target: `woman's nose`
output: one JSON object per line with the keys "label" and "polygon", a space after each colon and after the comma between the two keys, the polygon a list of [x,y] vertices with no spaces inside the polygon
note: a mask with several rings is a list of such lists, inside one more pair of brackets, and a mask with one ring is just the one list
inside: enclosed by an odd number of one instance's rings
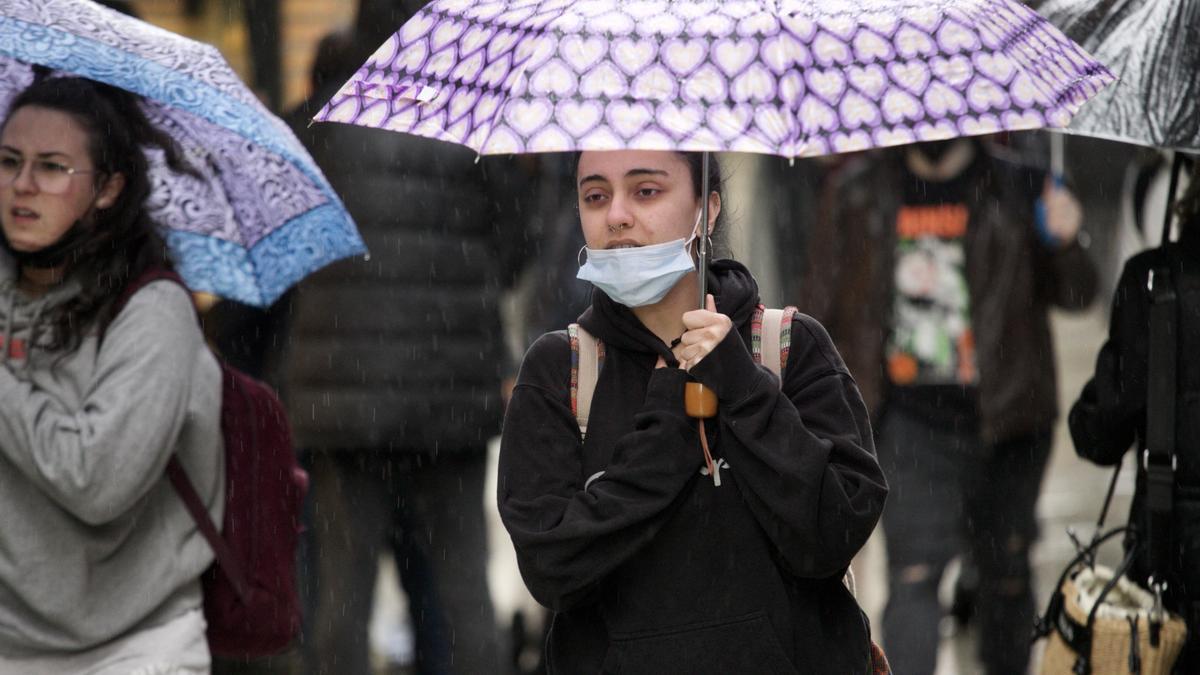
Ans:
{"label": "woman's nose", "polygon": [[12,184],[15,191],[19,193],[31,193],[36,192],[38,188],[33,176],[32,162],[25,161],[19,168],[16,175],[13,179]]}
{"label": "woman's nose", "polygon": [[610,202],[609,208],[606,214],[606,224],[612,231],[629,226],[632,222],[632,215],[626,207],[625,200],[615,196]]}

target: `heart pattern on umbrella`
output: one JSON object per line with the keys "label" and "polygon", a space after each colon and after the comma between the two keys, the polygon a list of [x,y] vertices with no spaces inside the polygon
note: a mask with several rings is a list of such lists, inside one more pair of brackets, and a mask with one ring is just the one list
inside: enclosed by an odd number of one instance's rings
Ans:
{"label": "heart pattern on umbrella", "polygon": [[[923,0],[877,0],[816,5],[802,0],[725,0],[616,2],[601,0],[434,0],[385,43],[315,118],[411,132],[468,145],[483,154],[591,149],[661,149],[768,152],[785,156],[808,156],[952,136],[1065,124],[1081,105],[1113,79],[1109,72],[1036,14],[1013,0],[975,0],[935,6]],[[497,95],[501,110],[455,109],[454,124],[440,125],[439,111],[427,102],[380,110],[372,104],[396,87],[432,88],[453,97],[480,89]],[[473,35],[496,31],[486,51]],[[389,84],[383,88],[362,88],[367,82]]]}

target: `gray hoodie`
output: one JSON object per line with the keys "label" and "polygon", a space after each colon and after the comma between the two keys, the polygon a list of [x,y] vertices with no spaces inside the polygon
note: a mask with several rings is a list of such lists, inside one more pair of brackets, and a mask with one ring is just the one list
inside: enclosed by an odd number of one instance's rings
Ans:
{"label": "gray hoodie", "polygon": [[221,374],[205,344],[188,293],[174,282],[153,282],[137,292],[110,325],[102,346],[93,331],[74,352],[51,352],[44,348],[48,337],[47,312],[80,291],[79,280],[71,279],[41,298],[31,298],[16,288],[13,260],[0,252],[0,474],[0,655],[19,657],[82,650],[171,619],[201,604],[198,576],[212,561],[211,551],[163,474],[170,455],[177,454],[216,522],[222,521],[224,475],[220,417]]}

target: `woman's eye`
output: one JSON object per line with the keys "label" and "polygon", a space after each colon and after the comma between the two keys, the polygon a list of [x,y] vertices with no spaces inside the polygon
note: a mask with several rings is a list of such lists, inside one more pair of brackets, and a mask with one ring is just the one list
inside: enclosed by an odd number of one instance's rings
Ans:
{"label": "woman's eye", "polygon": [[657,188],[641,188],[636,192],[637,196],[644,198],[652,197],[659,193],[661,190]]}
{"label": "woman's eye", "polygon": [[43,161],[38,163],[37,168],[41,171],[49,173],[70,173],[70,168],[63,164],[51,161]]}
{"label": "woman's eye", "polygon": [[7,169],[14,169],[21,165],[21,159],[13,156],[0,156],[0,167]]}
{"label": "woman's eye", "polygon": [[603,199],[604,197],[603,193],[596,192],[594,193],[589,193],[584,195],[582,199],[584,203],[594,203],[599,201]]}

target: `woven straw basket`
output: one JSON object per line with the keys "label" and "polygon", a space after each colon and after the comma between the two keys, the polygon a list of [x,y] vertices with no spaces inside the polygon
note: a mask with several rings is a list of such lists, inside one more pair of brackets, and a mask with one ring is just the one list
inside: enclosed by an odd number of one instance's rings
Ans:
{"label": "woven straw basket", "polygon": [[[1183,646],[1186,635],[1185,624],[1179,616],[1167,613],[1160,630],[1160,640],[1157,648],[1150,646],[1149,620],[1154,601],[1153,596],[1126,578],[1121,578],[1105,598],[1093,624],[1090,666],[1092,675],[1129,675],[1132,632],[1129,617],[1137,617],[1137,638],[1140,672],[1144,675],[1168,675]],[[1093,568],[1085,567],[1065,580],[1062,587],[1065,613],[1077,623],[1086,626],[1089,614],[1101,589],[1112,577],[1112,571],[1098,565]],[[1072,675],[1077,656],[1056,629],[1050,633],[1040,671],[1042,675]]]}

